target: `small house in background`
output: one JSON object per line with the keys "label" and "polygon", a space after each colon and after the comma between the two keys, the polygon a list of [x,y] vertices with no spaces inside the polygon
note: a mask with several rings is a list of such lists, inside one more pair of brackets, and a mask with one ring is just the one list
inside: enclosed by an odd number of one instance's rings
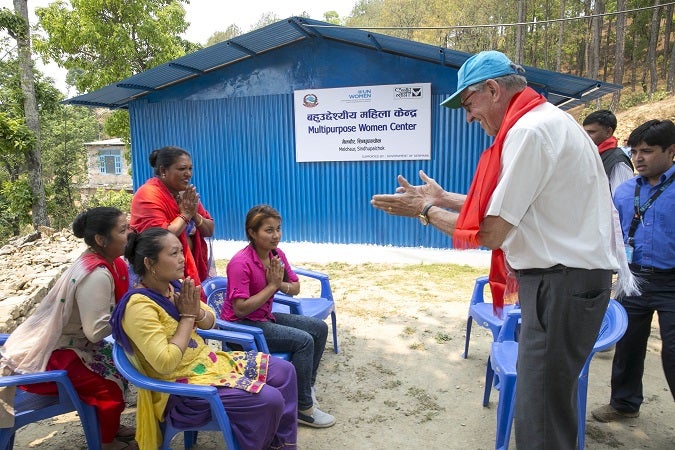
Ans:
{"label": "small house in background", "polygon": [[[471,54],[432,45],[300,17],[292,17],[186,55],[91,92],[66,100],[68,104],[129,110],[134,189],[153,175],[147,159],[152,150],[167,145],[181,146],[191,153],[194,169],[192,181],[216,224],[215,239],[244,240],[244,220],[249,207],[264,202],[276,207],[283,217],[284,241],[303,242],[382,244],[446,248],[452,245],[450,238],[432,227],[421,226],[417,220],[391,216],[373,208],[369,201],[373,194],[394,192],[398,173],[419,184],[418,170],[422,169],[450,191],[467,192],[479,155],[491,142],[477,123],[467,124],[464,112],[438,106],[457,88],[457,71]],[[527,82],[555,105],[567,110],[618,90],[622,86],[526,66]],[[385,136],[395,143],[414,141],[387,158],[380,158]],[[416,97],[425,107],[400,107],[393,103],[403,99],[412,102]],[[329,146],[332,151],[351,158],[323,158]],[[424,129],[418,138],[411,133]]]}
{"label": "small house in background", "polygon": [[129,165],[124,156],[124,144],[120,138],[111,139],[84,143],[86,149],[87,159],[87,170],[88,174],[87,181],[82,187],[82,195],[91,195],[100,189],[117,191],[124,190],[128,192],[132,192],[132,178],[130,174]]}

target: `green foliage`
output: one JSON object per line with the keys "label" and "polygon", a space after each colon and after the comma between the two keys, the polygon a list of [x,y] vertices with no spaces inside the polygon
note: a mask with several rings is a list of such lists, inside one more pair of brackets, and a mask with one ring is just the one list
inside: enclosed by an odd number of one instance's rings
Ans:
{"label": "green foliage", "polygon": [[4,7],[0,8],[0,30],[6,31],[11,37],[15,39],[24,33],[26,28],[25,20],[18,14],[14,11]]}
{"label": "green foliage", "polygon": [[74,86],[81,92],[90,91],[148,69],[181,56],[195,47],[178,36],[188,29],[183,6],[188,0],[137,0],[130,2],[123,0],[70,0],[70,4],[64,1],[52,3],[44,8],[35,8],[40,25],[47,34],[46,38],[38,36],[34,37],[34,49],[46,59],[55,61],[61,66],[72,71]]}
{"label": "green foliage", "polygon": [[18,179],[13,181],[7,180],[2,181],[0,188],[0,238],[4,238],[18,235],[22,226],[31,223],[31,218],[30,213],[33,201],[32,193],[26,176],[22,176]]}
{"label": "green foliage", "polygon": [[212,34],[208,39],[206,45],[207,47],[213,45],[217,43],[226,41],[242,34],[242,30],[235,24],[231,24],[225,31],[218,31]]}
{"label": "green foliage", "polygon": [[75,203],[79,198],[79,191],[77,185],[87,181],[86,162],[86,150],[83,143],[99,138],[99,127],[91,109],[82,107],[60,105],[59,110],[43,118],[42,146],[43,172],[47,193],[47,208],[53,227],[60,228],[68,226],[72,221],[75,215],[74,208]]}
{"label": "green foliage", "polygon": [[114,136],[119,138],[128,146],[130,142],[130,127],[128,111],[124,110],[114,110],[106,120],[104,124],[104,133],[109,136]]}
{"label": "green foliage", "polygon": [[635,106],[649,102],[656,102],[668,98],[673,95],[663,89],[650,94],[642,91],[625,92],[622,96],[619,105],[619,109],[622,110],[628,109]]}
{"label": "green foliage", "polygon": [[88,198],[82,205],[83,210],[95,207],[104,206],[115,207],[124,212],[129,213],[132,196],[132,194],[123,190],[115,191],[98,189],[95,194]]}

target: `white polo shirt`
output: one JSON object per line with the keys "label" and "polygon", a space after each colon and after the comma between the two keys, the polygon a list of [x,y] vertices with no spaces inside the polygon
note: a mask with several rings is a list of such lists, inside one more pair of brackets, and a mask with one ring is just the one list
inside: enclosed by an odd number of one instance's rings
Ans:
{"label": "white polo shirt", "polygon": [[526,113],[507,133],[501,157],[502,166],[498,184],[490,200],[486,216],[499,216],[514,226],[507,236],[502,246],[509,264],[515,269],[547,268],[559,264],[576,268],[617,270],[618,264],[611,251],[611,238],[612,205],[607,179],[596,147],[580,125],[568,114],[547,102]]}

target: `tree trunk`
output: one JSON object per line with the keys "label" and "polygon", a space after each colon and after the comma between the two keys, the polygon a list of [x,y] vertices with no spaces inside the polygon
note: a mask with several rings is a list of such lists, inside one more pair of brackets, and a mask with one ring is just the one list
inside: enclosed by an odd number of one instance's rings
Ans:
{"label": "tree trunk", "polygon": [[[593,79],[598,79],[599,73],[600,47],[601,47],[602,17],[593,17],[591,20],[590,39],[588,56],[587,77]],[[601,14],[604,10],[604,4],[602,0],[595,0],[592,12],[594,16]]]}
{"label": "tree trunk", "polygon": [[675,44],[671,48],[669,66],[669,71],[668,69],[666,88],[669,93],[673,94],[675,91]]}
{"label": "tree trunk", "polygon": [[32,214],[32,221],[34,228],[43,225],[50,225],[46,210],[46,201],[45,190],[42,176],[40,130],[40,125],[35,90],[33,67],[30,39],[30,30],[27,4],[27,0],[13,0],[15,12],[25,20],[25,29],[16,36],[20,71],[21,87],[23,94],[23,102],[26,125],[36,136],[34,147],[28,150],[25,155],[28,169],[29,184],[33,195]]}
{"label": "tree trunk", "polygon": [[663,79],[667,79],[667,75],[669,64],[670,59],[669,59],[671,51],[670,50],[671,44],[670,40],[671,36],[673,12],[673,5],[671,4],[667,6],[666,5],[665,10],[664,39],[663,48],[664,62],[662,66],[662,72],[661,76]]}
{"label": "tree trunk", "polygon": [[[563,34],[564,28],[564,22],[561,20],[558,25],[558,37],[556,53],[556,71],[561,73],[562,57]],[[564,20],[565,14],[565,0],[561,0],[560,7],[560,14],[559,18]]]}
{"label": "tree trunk", "polygon": [[[613,82],[616,84],[623,84],[624,71],[625,65],[625,57],[624,59],[625,44],[626,14],[618,14],[616,21],[616,43],[614,59],[614,73]],[[615,111],[619,106],[621,91],[618,91],[612,94],[612,98],[610,104],[610,110]],[[625,10],[625,0],[617,0],[616,11],[621,11]]]}
{"label": "tree trunk", "polygon": [[[649,91],[650,94],[656,92],[658,85],[658,75],[656,63],[656,50],[658,42],[658,37],[660,26],[660,7],[653,8],[652,17],[652,22],[650,28],[650,35],[648,53],[648,61],[650,78]],[[660,0],[654,0],[654,6],[658,6]]]}
{"label": "tree trunk", "polygon": [[[514,62],[518,64],[524,64],[524,50],[526,27],[525,25],[519,25],[516,27],[515,46],[515,53]],[[524,23],[526,19],[526,4],[525,0],[518,0],[518,15],[517,19],[518,23]]]}

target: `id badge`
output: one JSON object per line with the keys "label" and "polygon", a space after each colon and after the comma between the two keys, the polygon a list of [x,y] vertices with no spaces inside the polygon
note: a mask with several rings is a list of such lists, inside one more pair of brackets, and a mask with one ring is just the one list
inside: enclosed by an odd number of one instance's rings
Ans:
{"label": "id badge", "polygon": [[631,245],[627,244],[625,244],[625,250],[626,258],[628,263],[631,264],[633,259],[633,248]]}

